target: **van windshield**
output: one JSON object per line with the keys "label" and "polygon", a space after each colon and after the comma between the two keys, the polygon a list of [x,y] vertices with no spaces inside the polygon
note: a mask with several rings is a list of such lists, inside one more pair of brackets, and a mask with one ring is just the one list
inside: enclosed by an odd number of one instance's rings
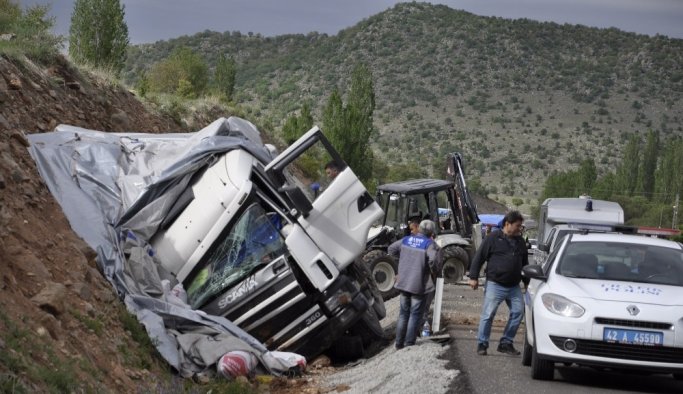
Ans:
{"label": "van windshield", "polygon": [[274,213],[268,213],[258,204],[254,202],[239,218],[230,231],[217,239],[212,247],[203,268],[190,283],[187,289],[188,301],[193,308],[199,308],[208,300],[212,299],[226,289],[237,283],[253,272],[255,268],[272,261],[286,252],[286,247],[283,239],[278,230],[282,229],[282,218]]}

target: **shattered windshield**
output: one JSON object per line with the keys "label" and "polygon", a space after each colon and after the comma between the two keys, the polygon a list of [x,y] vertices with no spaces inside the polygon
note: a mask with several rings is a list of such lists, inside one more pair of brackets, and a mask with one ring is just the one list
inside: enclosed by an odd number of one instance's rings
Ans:
{"label": "shattered windshield", "polygon": [[611,242],[570,242],[558,266],[558,272],[563,276],[594,279],[613,280],[683,286],[683,250],[650,245],[641,245]]}
{"label": "shattered windshield", "polygon": [[253,272],[256,268],[273,260],[285,253],[286,249],[283,239],[279,232],[282,227],[282,218],[274,213],[266,213],[260,205],[255,203],[246,210],[232,227],[230,231],[217,239],[212,248],[204,267],[191,282],[187,291],[189,302],[193,308],[200,308],[204,303],[240,281]]}

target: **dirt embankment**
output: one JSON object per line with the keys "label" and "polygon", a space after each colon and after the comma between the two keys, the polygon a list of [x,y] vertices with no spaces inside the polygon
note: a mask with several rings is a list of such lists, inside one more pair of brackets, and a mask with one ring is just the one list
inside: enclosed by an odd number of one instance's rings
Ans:
{"label": "dirt embankment", "polygon": [[157,375],[162,376],[168,367],[156,359],[134,339],[136,328],[127,318],[123,307],[110,286],[96,269],[95,253],[73,233],[59,206],[40,179],[33,161],[28,154],[25,134],[49,131],[59,124],[69,124],[92,129],[112,131],[178,131],[182,128],[171,120],[148,112],[131,92],[83,76],[63,60],[49,68],[0,58],[0,386],[31,390],[136,392],[143,387],[158,387]]}

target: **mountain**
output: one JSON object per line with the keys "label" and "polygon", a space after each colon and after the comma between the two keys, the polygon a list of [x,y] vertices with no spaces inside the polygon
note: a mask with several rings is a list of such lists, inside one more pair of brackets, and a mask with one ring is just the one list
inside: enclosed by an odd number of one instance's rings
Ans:
{"label": "mountain", "polygon": [[503,201],[513,196],[531,201],[539,196],[545,179],[553,170],[574,169],[585,157],[594,159],[600,173],[613,170],[621,157],[621,150],[629,134],[660,130],[662,138],[683,135],[683,40],[573,25],[478,16],[439,5],[420,3],[401,3],[333,36],[315,33],[272,37],[206,31],[194,35],[131,47],[124,76],[130,83],[177,47],[185,46],[200,54],[212,68],[219,55],[229,55],[237,61],[236,101],[245,106],[248,113],[278,132],[288,115],[296,112],[306,100],[311,102],[317,124],[321,122],[321,110],[333,88],[345,91],[353,67],[361,61],[369,65],[373,73],[376,98],[375,124],[378,132],[373,141],[374,154],[389,164],[412,163],[428,169],[431,176],[441,177],[446,152],[457,151],[464,153],[467,175]]}

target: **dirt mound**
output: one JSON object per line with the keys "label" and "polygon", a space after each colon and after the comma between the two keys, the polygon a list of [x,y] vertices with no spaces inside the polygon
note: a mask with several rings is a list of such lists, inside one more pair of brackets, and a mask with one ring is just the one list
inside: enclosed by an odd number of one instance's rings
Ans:
{"label": "dirt mound", "polygon": [[128,91],[84,76],[62,59],[56,64],[46,68],[27,62],[14,62],[0,56],[0,389],[35,391],[101,391],[134,392],[146,388],[159,387],[159,379],[168,380],[167,365],[153,356],[153,347],[135,319],[128,315],[110,285],[96,269],[95,252],[73,233],[59,206],[44,185],[28,152],[25,134],[48,131],[63,123],[92,129],[114,131],[183,131],[174,121],[151,113]]}

